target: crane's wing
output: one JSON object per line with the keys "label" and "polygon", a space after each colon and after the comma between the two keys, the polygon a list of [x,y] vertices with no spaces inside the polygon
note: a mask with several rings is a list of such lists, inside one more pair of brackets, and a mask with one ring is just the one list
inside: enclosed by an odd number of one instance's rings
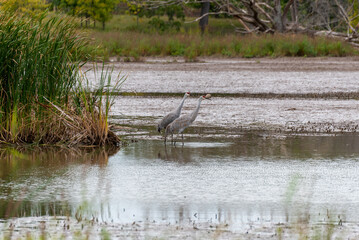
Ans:
{"label": "crane's wing", "polygon": [[165,116],[160,122],[158,126],[160,129],[165,128],[172,122],[179,117],[178,116],[176,113],[172,112],[171,112]]}
{"label": "crane's wing", "polygon": [[169,123],[170,132],[174,133],[175,132],[181,132],[191,124],[191,115],[184,115],[176,119],[170,124]]}

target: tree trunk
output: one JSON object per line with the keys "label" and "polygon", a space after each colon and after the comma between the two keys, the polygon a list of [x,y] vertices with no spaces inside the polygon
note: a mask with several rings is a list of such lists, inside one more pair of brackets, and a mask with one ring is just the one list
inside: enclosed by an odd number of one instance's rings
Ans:
{"label": "tree trunk", "polygon": [[105,21],[103,21],[102,24],[102,29],[105,30]]}
{"label": "tree trunk", "polygon": [[297,0],[294,0],[293,3],[291,10],[292,23],[293,22],[297,27],[298,23],[298,13],[297,4]]}
{"label": "tree trunk", "polygon": [[94,28],[96,28],[96,20],[94,18]]}
{"label": "tree trunk", "polygon": [[201,29],[202,35],[205,31],[206,27],[208,24],[208,20],[209,16],[208,15],[210,7],[210,2],[203,2],[201,5],[201,18],[199,22],[199,24]]}
{"label": "tree trunk", "polygon": [[278,32],[282,32],[284,31],[283,20],[282,22],[281,5],[281,1],[279,0],[275,0],[275,14],[274,19],[275,27]]}
{"label": "tree trunk", "polygon": [[85,17],[86,28],[88,28],[89,22],[89,17],[87,14]]}

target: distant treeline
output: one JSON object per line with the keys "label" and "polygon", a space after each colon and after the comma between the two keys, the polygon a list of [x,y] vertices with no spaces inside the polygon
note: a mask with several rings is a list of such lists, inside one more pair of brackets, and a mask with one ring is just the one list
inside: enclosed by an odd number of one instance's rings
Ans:
{"label": "distant treeline", "polygon": [[260,32],[264,33],[285,32],[315,32],[319,31],[338,32],[346,33],[348,38],[356,38],[359,19],[358,11],[359,7],[359,0],[353,0],[255,0],[210,0],[206,1],[200,0],[192,0],[188,1],[178,0],[0,0],[0,7],[8,11],[18,11],[33,15],[46,9],[64,12],[64,13],[81,18],[83,21],[84,26],[90,26],[90,20],[95,26],[98,21],[105,30],[105,23],[111,19],[114,14],[125,13],[137,16],[139,18],[144,17],[151,18],[152,24],[157,26],[161,30],[171,27],[178,30],[185,19],[186,16],[192,16],[196,15],[197,19],[193,20],[199,22],[203,31],[209,23],[208,18],[209,15],[234,19],[240,23],[240,27],[235,28],[236,32],[247,33]]}
{"label": "distant treeline", "polygon": [[189,61],[193,61],[202,56],[251,57],[310,56],[347,56],[358,55],[358,51],[353,47],[359,47],[359,34],[357,33],[359,17],[358,13],[359,1],[355,0],[227,0],[206,1],[200,0],[183,1],[179,0],[27,0],[0,0],[0,10],[19,12],[23,15],[37,16],[46,10],[55,15],[67,15],[72,16],[77,28],[82,27],[89,28],[90,43],[85,50],[92,59],[108,59],[112,56],[116,56],[125,61],[140,61],[141,57],[152,56],[183,56]]}

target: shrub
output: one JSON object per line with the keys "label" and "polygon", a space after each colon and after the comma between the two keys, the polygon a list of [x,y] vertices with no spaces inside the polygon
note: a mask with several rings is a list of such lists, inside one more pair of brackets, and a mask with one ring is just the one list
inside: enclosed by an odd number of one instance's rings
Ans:
{"label": "shrub", "polygon": [[184,55],[186,63],[187,62],[193,62],[197,61],[198,54],[199,56],[197,49],[196,51],[196,46],[192,45],[191,46],[187,48]]}
{"label": "shrub", "polygon": [[172,40],[172,39],[167,42],[166,51],[166,53],[171,56],[180,56],[184,54],[184,52],[185,48],[183,44],[182,44],[177,40]]}

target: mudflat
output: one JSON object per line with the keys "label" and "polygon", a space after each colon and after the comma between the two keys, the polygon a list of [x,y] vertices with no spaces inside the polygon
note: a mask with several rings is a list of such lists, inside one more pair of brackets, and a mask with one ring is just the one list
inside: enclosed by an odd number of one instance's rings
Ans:
{"label": "mudflat", "polygon": [[[114,63],[114,76],[120,73],[128,76],[123,86],[120,96],[116,99],[112,114],[115,123],[127,125],[154,126],[162,116],[176,107],[184,92],[189,91],[193,94],[185,103],[183,113],[188,113],[195,107],[198,95],[212,93],[212,101],[205,101],[193,126],[199,127],[217,127],[226,129],[227,133],[236,132],[240,129],[286,132],[291,133],[352,133],[357,131],[359,120],[358,100],[359,94],[359,58],[308,58],[248,59],[226,59],[204,58],[195,63],[188,63],[172,58],[147,58],[144,62],[130,63]],[[89,71],[87,76],[96,84],[93,73]]]}

